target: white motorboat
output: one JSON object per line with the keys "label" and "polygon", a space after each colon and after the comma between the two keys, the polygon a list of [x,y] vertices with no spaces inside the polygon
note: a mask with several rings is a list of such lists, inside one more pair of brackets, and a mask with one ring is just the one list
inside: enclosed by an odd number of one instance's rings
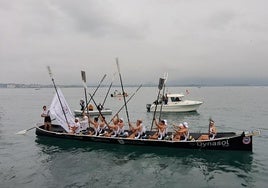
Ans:
{"label": "white motorboat", "polygon": [[[99,116],[99,111],[97,110],[91,110],[87,111],[85,110],[84,112],[89,115],[92,116]],[[112,114],[112,110],[108,108],[105,108],[101,110],[102,115],[110,115]],[[84,111],[78,110],[74,110],[75,117],[76,116],[82,116],[82,112]]]}
{"label": "white motorboat", "polygon": [[147,104],[146,107],[148,112],[154,112],[156,107],[156,112],[158,112],[162,110],[162,112],[186,112],[197,111],[197,110],[203,102],[202,101],[184,100],[184,94],[166,94],[165,97],[160,97],[162,98],[158,101],[156,101],[151,104]]}

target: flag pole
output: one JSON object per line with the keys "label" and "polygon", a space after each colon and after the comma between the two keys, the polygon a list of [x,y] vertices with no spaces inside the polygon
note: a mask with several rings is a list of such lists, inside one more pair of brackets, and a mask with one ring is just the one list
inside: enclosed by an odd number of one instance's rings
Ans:
{"label": "flag pole", "polygon": [[66,114],[63,107],[60,97],[58,93],[58,91],[55,83],[54,80],[51,69],[50,70],[50,66],[47,66],[48,71],[53,83],[56,93],[60,103],[62,111],[64,115],[67,125],[69,126],[69,125]]}

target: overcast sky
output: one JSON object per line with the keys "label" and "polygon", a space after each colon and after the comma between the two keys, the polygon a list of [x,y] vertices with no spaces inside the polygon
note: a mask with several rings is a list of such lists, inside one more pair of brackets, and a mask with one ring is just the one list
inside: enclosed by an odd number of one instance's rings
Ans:
{"label": "overcast sky", "polygon": [[81,84],[80,70],[85,70],[87,74],[87,84],[98,83],[104,74],[107,74],[107,84],[111,81],[113,73],[117,70],[115,58],[118,57],[124,84],[158,83],[158,79],[166,72],[168,72],[170,82],[177,80],[178,85],[184,82],[210,82],[225,78],[231,82],[236,80],[256,80],[268,82],[268,19],[268,0],[115,0],[13,0],[0,0],[0,83],[36,83],[47,84],[51,83],[46,67],[50,65],[55,79],[58,84]]}

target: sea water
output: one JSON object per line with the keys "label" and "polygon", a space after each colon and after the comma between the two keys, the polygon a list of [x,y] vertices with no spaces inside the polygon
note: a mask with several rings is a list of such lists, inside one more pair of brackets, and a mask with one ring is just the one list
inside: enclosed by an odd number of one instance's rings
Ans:
{"label": "sea water", "polygon": [[[268,135],[268,107],[268,87],[254,86],[250,87],[168,87],[167,91],[171,93],[184,93],[188,90],[189,94],[184,97],[188,99],[199,100],[204,102],[197,112],[187,113],[163,113],[160,118],[167,119],[170,131],[172,131],[172,124],[178,124],[185,121],[189,124],[191,132],[208,132],[208,119],[212,118],[215,122],[218,131],[226,131],[241,132],[245,130],[261,129],[261,135],[253,137],[253,152],[229,151],[214,151],[192,150],[120,145],[85,142],[43,137],[37,137],[32,129],[24,135],[15,135],[16,132],[33,127],[37,122],[42,124],[43,120],[40,116],[43,104],[49,106],[55,93],[54,88],[28,89],[0,89],[0,188],[27,187],[138,187],[267,187],[268,165],[268,149],[267,145]],[[147,113],[146,105],[156,100],[158,92],[157,87],[142,87],[129,102],[127,106],[130,122],[134,123],[138,119],[142,119],[148,130],[152,123],[153,113]],[[83,88],[63,88],[62,90],[72,110],[79,109],[79,99],[85,98]],[[113,110],[113,115],[125,104],[123,98],[112,98],[109,94],[104,106]],[[104,87],[99,89],[94,97],[95,103],[102,103],[109,88]],[[125,87],[125,91],[131,96],[137,88],[133,87]],[[126,109],[124,109],[118,114],[127,121]],[[93,93],[94,88],[89,88],[88,92]],[[116,89],[120,91],[120,88],[112,88],[111,93]],[[107,116],[108,121],[113,116]],[[156,118],[160,117],[157,112]]]}

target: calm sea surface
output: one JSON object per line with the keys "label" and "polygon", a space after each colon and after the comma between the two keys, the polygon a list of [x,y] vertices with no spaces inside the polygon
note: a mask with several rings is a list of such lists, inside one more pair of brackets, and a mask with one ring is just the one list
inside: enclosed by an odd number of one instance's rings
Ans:
{"label": "calm sea surface", "polygon": [[[191,131],[206,131],[208,127],[208,120],[211,116],[216,123],[218,131],[229,131],[240,132],[244,130],[262,129],[261,135],[254,137],[253,152],[221,151],[200,151],[146,147],[104,144],[36,137],[34,130],[29,131],[26,135],[16,135],[15,132],[33,127],[36,123],[44,121],[40,116],[43,105],[50,105],[54,92],[54,88],[36,90],[32,89],[0,89],[0,188],[18,187],[22,188],[43,187],[150,187],[267,187],[268,178],[268,87],[203,87],[199,88],[193,87],[171,87],[167,90],[173,93],[184,92],[187,88],[191,93],[185,98],[205,101],[197,113],[188,113],[180,114],[174,113],[162,114],[163,118],[167,119],[169,124],[188,121]],[[143,119],[145,125],[150,128],[153,114],[146,112],[146,104],[155,100],[158,92],[155,87],[143,87],[128,104],[129,117],[132,122],[139,118]],[[64,88],[62,90],[72,110],[79,109],[79,101],[84,95],[83,88]],[[116,99],[109,96],[104,106],[112,109],[115,114],[123,104],[123,99]],[[94,98],[97,103],[102,102],[108,88],[101,88]],[[125,89],[130,95],[137,89],[133,87],[126,87]],[[119,115],[127,120],[124,108]],[[112,88],[113,91],[121,88]],[[112,118],[108,115],[107,119]]]}

